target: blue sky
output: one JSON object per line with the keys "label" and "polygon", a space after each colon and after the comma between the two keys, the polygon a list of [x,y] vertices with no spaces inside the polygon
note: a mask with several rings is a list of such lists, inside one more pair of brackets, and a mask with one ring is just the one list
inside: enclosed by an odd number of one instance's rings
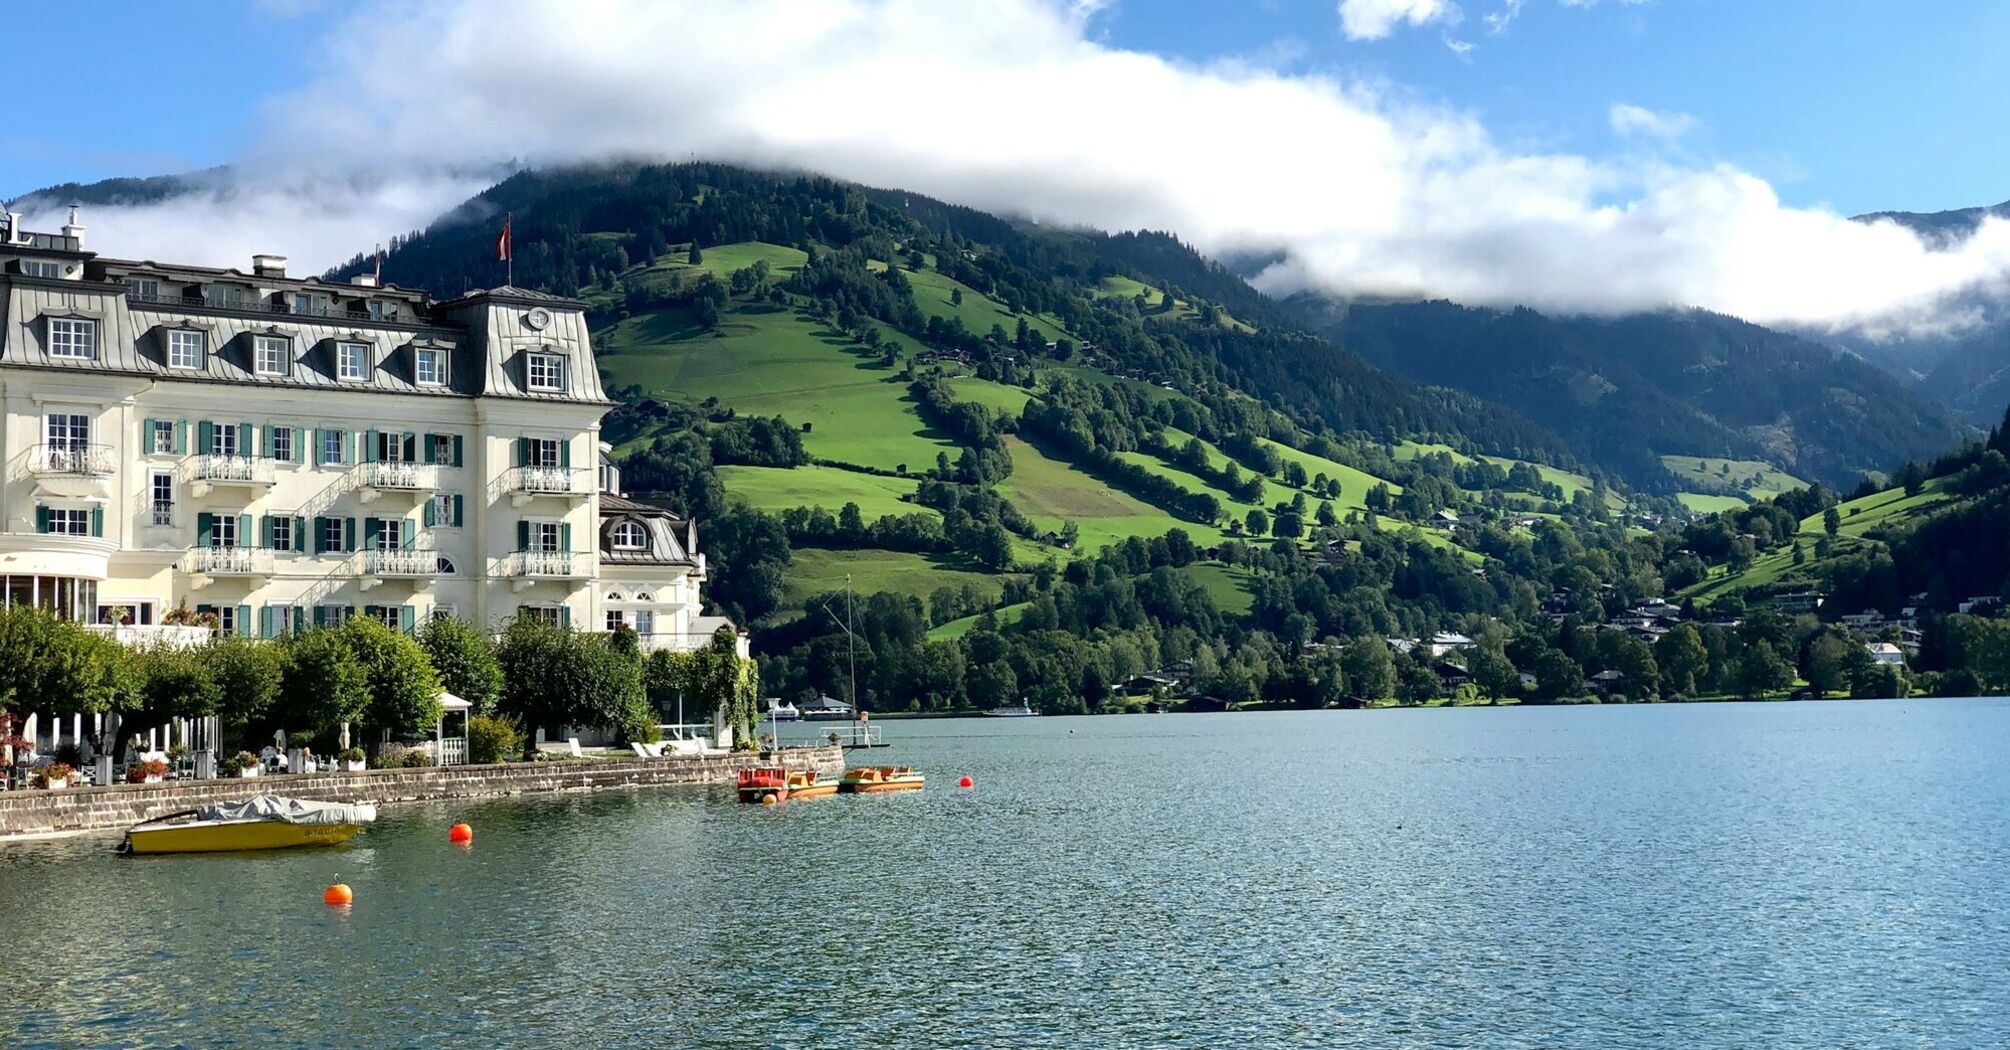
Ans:
{"label": "blue sky", "polygon": [[[1332,0],[1115,0],[1090,22],[1091,39],[1198,62],[1239,55],[1297,70],[1381,79],[1421,100],[1474,113],[1502,142],[1533,151],[1564,151],[1597,157],[1621,148],[1607,118],[1614,102],[1696,118],[1676,148],[1698,163],[1727,161],[1770,180],[1789,204],[1827,204],[1847,213],[1887,208],[1930,210],[2010,199],[2010,139],[1990,126],[2010,91],[2010,4],[1965,0],[1659,0],[1568,8],[1559,0],[1528,0],[1505,32],[1489,34],[1484,17],[1503,11],[1503,0],[1464,0],[1457,24],[1399,25],[1381,40],[1348,40]],[[13,6],[7,12],[13,104],[0,134],[0,191],[12,193],[56,182],[200,167],[229,161],[259,137],[265,98],[306,84],[327,67],[322,38],[338,24],[335,5],[299,0],[222,3],[170,0],[126,7],[87,24],[59,5]],[[90,63],[90,76],[76,78],[62,54],[75,46],[127,60]],[[1474,45],[1461,56],[1446,40]]]}

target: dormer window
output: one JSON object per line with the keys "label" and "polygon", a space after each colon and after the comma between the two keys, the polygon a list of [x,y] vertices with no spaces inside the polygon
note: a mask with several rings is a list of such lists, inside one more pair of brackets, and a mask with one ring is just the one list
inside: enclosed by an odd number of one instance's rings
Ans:
{"label": "dormer window", "polygon": [[55,279],[61,276],[60,264],[55,261],[22,259],[20,263],[21,272],[28,276]]}
{"label": "dormer window", "polygon": [[363,381],[369,377],[369,349],[367,344],[346,342],[337,344],[338,358],[338,378],[347,381]]}
{"label": "dormer window", "polygon": [[565,391],[565,360],[561,355],[546,353],[530,353],[527,359],[528,386],[532,391],[561,392]]}
{"label": "dormer window", "polygon": [[171,369],[199,369],[203,366],[204,336],[201,331],[189,329],[172,329],[167,332],[167,349],[166,362]]}
{"label": "dormer window", "polygon": [[317,316],[324,312],[319,308],[316,298],[310,294],[296,293],[291,298],[291,312],[296,315]]}
{"label": "dormer window", "polygon": [[158,279],[149,278],[127,277],[124,282],[127,293],[130,298],[148,301],[155,301],[160,299],[160,288]]}
{"label": "dormer window", "polygon": [[643,550],[646,546],[646,532],[639,523],[632,521],[622,521],[616,524],[612,532],[612,545],[616,550]]}
{"label": "dormer window", "polygon": [[438,349],[421,348],[416,350],[415,359],[415,377],[418,384],[424,386],[443,386],[446,382],[446,351]]}
{"label": "dormer window", "polygon": [[366,309],[371,320],[383,321],[392,319],[395,315],[395,311],[391,304],[378,300],[368,300]]}
{"label": "dormer window", "polygon": [[267,376],[283,376],[287,374],[290,361],[290,340],[280,336],[256,336],[254,340],[254,362],[256,374]]}
{"label": "dormer window", "polygon": [[72,318],[51,318],[48,322],[49,345],[48,352],[51,357],[74,359],[94,359],[96,344],[96,322],[90,319]]}

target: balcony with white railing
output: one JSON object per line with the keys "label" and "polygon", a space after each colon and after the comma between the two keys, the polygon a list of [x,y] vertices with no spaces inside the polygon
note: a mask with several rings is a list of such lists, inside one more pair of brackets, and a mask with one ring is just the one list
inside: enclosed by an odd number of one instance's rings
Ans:
{"label": "balcony with white railing", "polygon": [[115,449],[106,445],[65,443],[52,443],[34,446],[29,455],[29,471],[41,489],[55,495],[74,496],[101,496],[107,494],[109,484],[119,465],[119,458]]}
{"label": "balcony with white railing", "polygon": [[272,551],[260,548],[231,546],[211,546],[191,548],[183,562],[183,571],[203,580],[193,585],[199,587],[207,583],[208,579],[220,577],[269,577],[274,569]]}
{"label": "balcony with white railing", "polygon": [[219,454],[202,454],[190,457],[188,476],[198,497],[216,487],[265,487],[273,484],[276,476],[274,462],[267,458]]}
{"label": "balcony with white railing", "polygon": [[513,590],[521,590],[541,580],[583,580],[592,577],[593,565],[590,554],[555,551],[518,551],[503,559],[501,574],[513,579]]}
{"label": "balcony with white railing", "polygon": [[430,494],[440,487],[439,469],[436,465],[406,462],[379,461],[360,464],[358,479],[362,502],[370,502],[381,494],[398,492],[420,494]]}
{"label": "balcony with white railing", "polygon": [[579,499],[591,496],[597,488],[595,472],[586,468],[571,468],[525,466],[511,469],[504,477],[504,489],[511,497],[513,506],[521,506],[540,496],[550,496]]}
{"label": "balcony with white railing", "polygon": [[443,576],[451,576],[455,571],[450,561],[442,558],[439,552],[433,549],[401,549],[364,550],[361,554],[361,590],[369,590],[385,580],[395,579],[410,580],[423,585]]}

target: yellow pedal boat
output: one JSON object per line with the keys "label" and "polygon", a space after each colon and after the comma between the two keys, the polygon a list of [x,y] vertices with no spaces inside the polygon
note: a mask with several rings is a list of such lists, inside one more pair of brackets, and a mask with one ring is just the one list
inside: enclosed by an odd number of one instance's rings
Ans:
{"label": "yellow pedal boat", "polygon": [[376,818],[374,805],[313,802],[273,796],[257,796],[250,799],[216,804],[173,813],[138,824],[129,829],[119,851],[131,854],[151,854],[238,851],[327,846],[348,841]]}
{"label": "yellow pedal boat", "polygon": [[834,796],[839,790],[840,783],[838,779],[820,778],[815,771],[799,771],[788,774],[788,798],[792,800]]}
{"label": "yellow pedal boat", "polygon": [[875,793],[920,790],[925,786],[925,776],[907,767],[878,766],[849,769],[839,783],[839,791],[847,793]]}

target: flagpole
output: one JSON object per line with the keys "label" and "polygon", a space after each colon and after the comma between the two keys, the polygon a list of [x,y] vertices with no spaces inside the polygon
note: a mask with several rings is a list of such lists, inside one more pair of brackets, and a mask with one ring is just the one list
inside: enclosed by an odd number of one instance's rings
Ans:
{"label": "flagpole", "polygon": [[505,234],[507,239],[505,243],[506,285],[513,286],[513,243],[509,243],[513,238],[513,212],[506,214]]}

